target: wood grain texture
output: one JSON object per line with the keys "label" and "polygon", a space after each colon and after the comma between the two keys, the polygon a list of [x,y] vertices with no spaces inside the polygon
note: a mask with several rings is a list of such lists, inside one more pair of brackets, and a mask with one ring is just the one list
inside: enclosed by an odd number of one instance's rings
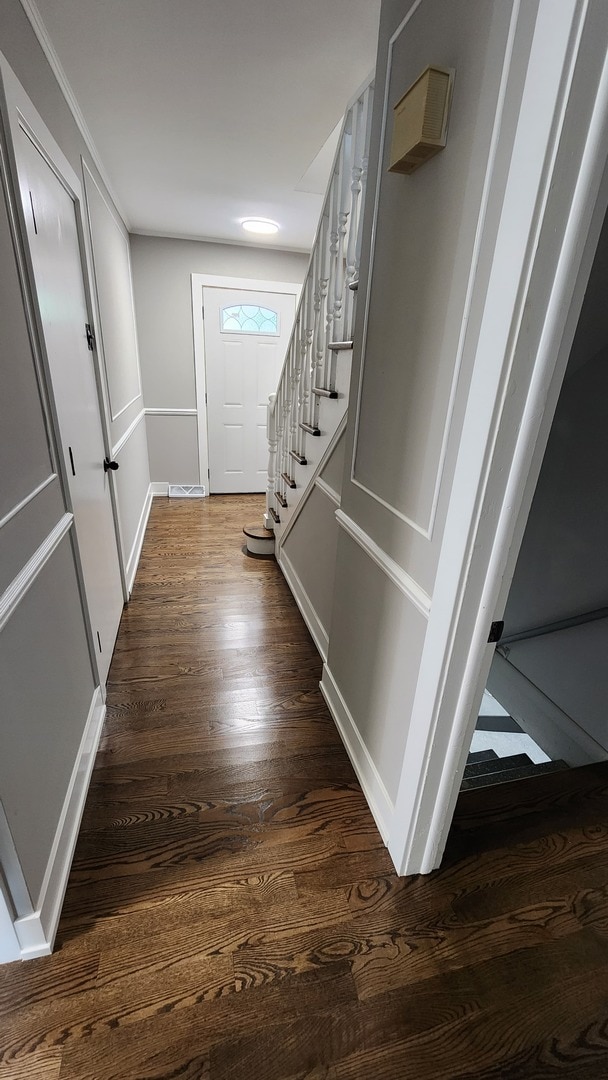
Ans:
{"label": "wood grain texture", "polygon": [[216,497],[201,501],[155,499],[131,603],[123,616],[108,686],[108,711],[53,956],[0,969],[0,1080],[452,1080],[608,1080],[608,766],[600,765],[464,793],[460,796],[443,866],[431,876],[397,879],[318,688],[322,664],[275,562],[249,559],[242,551],[242,524],[263,514],[260,496]]}

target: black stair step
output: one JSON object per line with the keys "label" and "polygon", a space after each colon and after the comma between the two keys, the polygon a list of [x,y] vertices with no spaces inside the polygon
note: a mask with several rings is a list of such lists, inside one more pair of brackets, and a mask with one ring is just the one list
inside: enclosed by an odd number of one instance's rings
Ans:
{"label": "black stair step", "polygon": [[487,786],[494,786],[499,784],[541,775],[545,773],[551,773],[561,771],[568,768],[565,762],[557,760],[513,768],[500,772],[487,773],[463,779],[460,791],[466,791]]}
{"label": "black stair step", "polygon": [[467,760],[467,765],[477,762],[484,762],[498,759],[497,753],[493,750],[489,749],[489,750],[478,751],[469,753]]}
{"label": "black stair step", "polygon": [[346,340],[344,341],[334,341],[329,343],[329,349],[332,351],[343,351],[352,350],[353,346],[353,340]]}
{"label": "black stair step", "polygon": [[321,431],[317,428],[312,425],[302,422],[299,425],[300,428],[306,432],[314,436],[321,436]]}
{"label": "black stair step", "polygon": [[280,523],[280,519],[279,515],[275,509],[273,508],[275,507],[270,506],[269,508],[269,512],[271,516],[276,524]]}
{"label": "black stair step", "polygon": [[358,291],[359,279],[354,279],[349,285],[349,289],[352,291]]}
{"label": "black stair step", "polygon": [[477,720],[476,726],[476,730],[495,732],[501,732],[524,733],[521,727],[511,716],[490,716],[480,715]]}
{"label": "black stair step", "polygon": [[307,466],[307,461],[306,457],[293,450],[289,450],[289,456],[299,464],[303,466]]}
{"label": "black stair step", "polygon": [[313,387],[312,391],[314,395],[325,397],[334,400],[338,398],[338,393],[334,390],[329,390],[322,387]]}
{"label": "black stair step", "polygon": [[287,508],[288,504],[286,499],[284,495],[279,491],[275,491],[275,497],[282,508]]}
{"label": "black stair step", "polygon": [[295,479],[289,476],[289,474],[285,472],[281,473],[281,477],[290,489],[295,489],[297,485]]}
{"label": "black stair step", "polygon": [[526,754],[518,754],[479,762],[465,765],[464,778],[472,777],[487,773],[497,772],[528,765],[533,764],[531,758]]}

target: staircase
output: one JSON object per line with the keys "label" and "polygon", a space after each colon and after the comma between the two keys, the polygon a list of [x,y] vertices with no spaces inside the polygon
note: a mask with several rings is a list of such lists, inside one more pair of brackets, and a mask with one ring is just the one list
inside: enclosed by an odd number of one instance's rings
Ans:
{"label": "staircase", "polygon": [[469,754],[460,791],[465,791],[475,788],[492,786],[506,782],[563,770],[569,768],[564,761],[547,761],[540,763],[534,763],[526,753],[500,757],[492,750],[484,750]]}
{"label": "staircase", "polygon": [[361,246],[362,212],[367,172],[373,93],[372,78],[359,91],[347,109],[288,349],[276,392],[269,399],[267,421],[269,460],[264,527],[275,535],[275,553],[294,522],[308,494],[338,440],[346,422],[353,343],[352,337]]}

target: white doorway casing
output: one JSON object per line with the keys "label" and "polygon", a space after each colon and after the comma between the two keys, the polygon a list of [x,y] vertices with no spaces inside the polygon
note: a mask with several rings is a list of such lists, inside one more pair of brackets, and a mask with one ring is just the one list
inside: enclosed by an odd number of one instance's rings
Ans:
{"label": "white doorway casing", "polygon": [[[396,867],[402,873],[430,872],[440,864],[494,647],[487,642],[490,623],[501,619],[608,200],[607,153],[608,101],[607,18],[600,4],[540,0],[489,278],[474,346],[475,358],[418,678],[402,771],[388,843]],[[512,22],[515,32],[520,8],[515,4]]]}
{"label": "white doorway casing", "polygon": [[[205,494],[209,494],[210,459],[209,454],[209,427],[207,406],[208,380],[205,334],[205,324],[203,318],[203,289],[208,297],[211,290],[223,291],[232,290],[248,294],[267,294],[270,302],[270,294],[279,294],[289,301],[288,309],[293,308],[292,320],[282,329],[281,340],[285,339],[285,351],[289,340],[297,299],[301,290],[301,285],[297,283],[197,274],[191,275],[192,299],[193,335],[194,348],[198,446],[200,482],[205,489]],[[284,358],[280,357],[278,364],[277,381]],[[260,490],[266,489],[264,484]]]}

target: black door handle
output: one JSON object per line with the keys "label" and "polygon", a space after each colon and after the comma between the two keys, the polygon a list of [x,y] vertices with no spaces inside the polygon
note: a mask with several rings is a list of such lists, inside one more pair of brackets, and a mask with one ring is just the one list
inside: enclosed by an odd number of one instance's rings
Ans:
{"label": "black door handle", "polygon": [[103,463],[104,471],[105,473],[109,470],[116,471],[119,467],[119,463],[115,461],[110,460],[109,458],[105,458]]}

